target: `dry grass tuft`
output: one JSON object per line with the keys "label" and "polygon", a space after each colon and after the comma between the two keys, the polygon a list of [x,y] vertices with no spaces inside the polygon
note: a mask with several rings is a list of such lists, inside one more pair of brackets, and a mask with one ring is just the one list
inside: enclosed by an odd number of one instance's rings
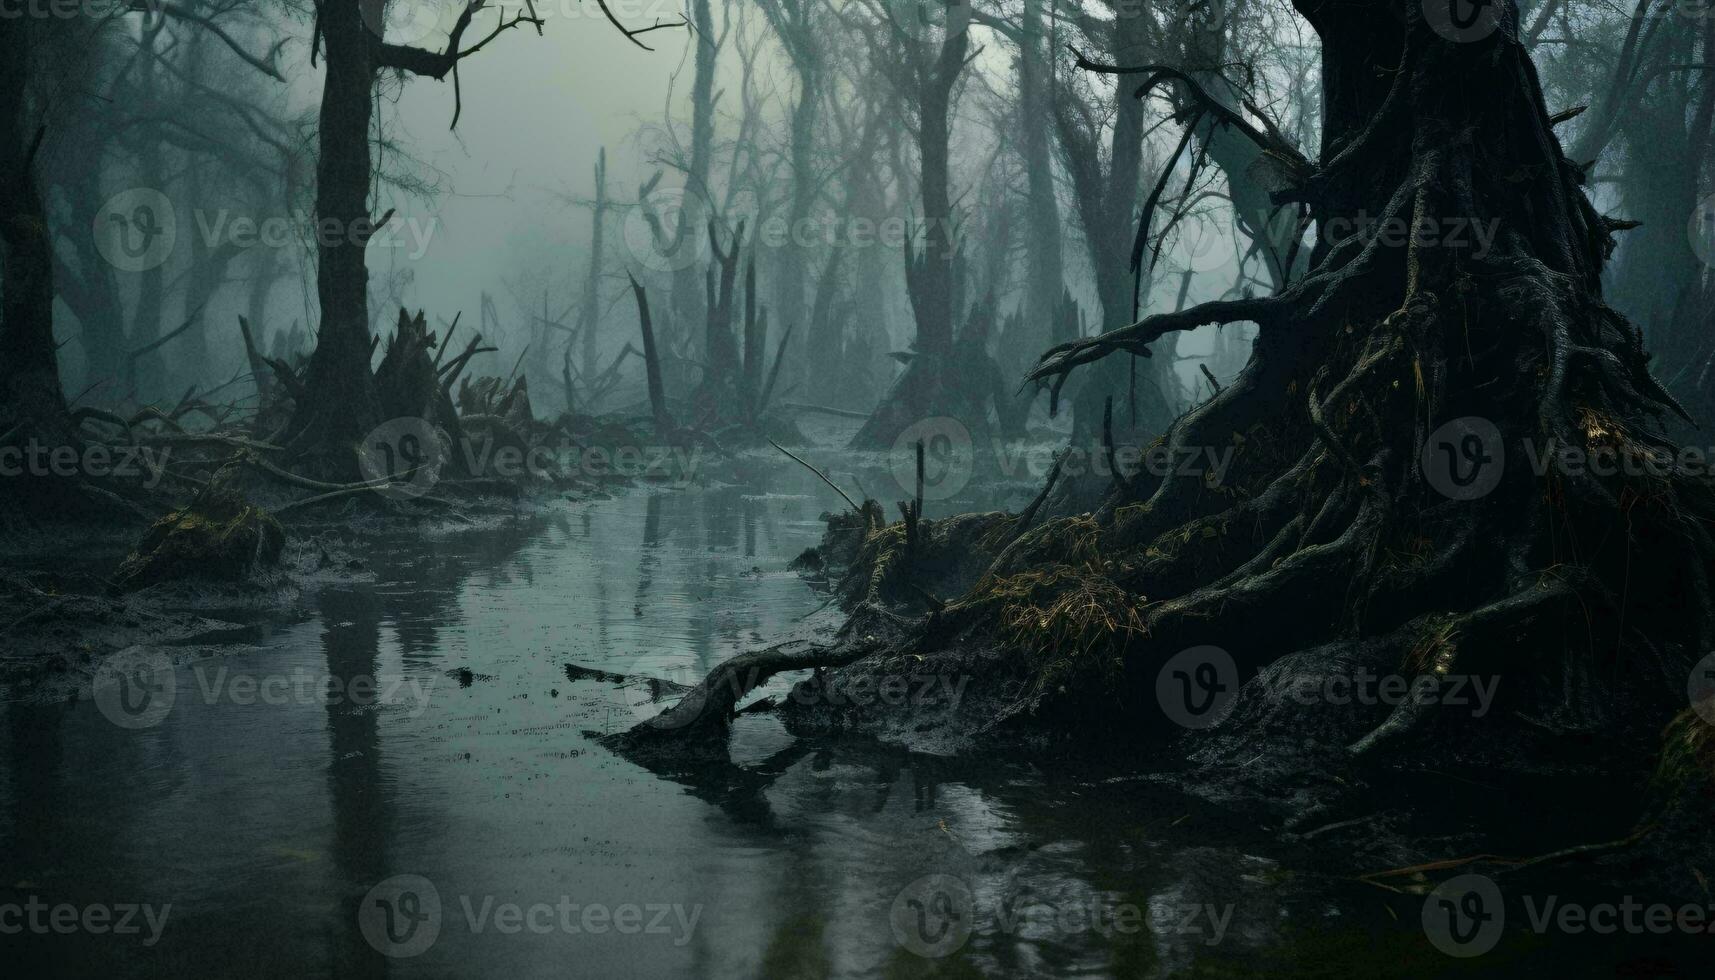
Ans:
{"label": "dry grass tuft", "polygon": [[1140,612],[1146,601],[1109,580],[1102,564],[1092,561],[1082,565],[1056,564],[999,580],[987,580],[972,592],[973,601],[997,607],[1003,642],[1026,655],[1035,693],[1110,681],[1119,675],[1128,647],[1148,633]]}

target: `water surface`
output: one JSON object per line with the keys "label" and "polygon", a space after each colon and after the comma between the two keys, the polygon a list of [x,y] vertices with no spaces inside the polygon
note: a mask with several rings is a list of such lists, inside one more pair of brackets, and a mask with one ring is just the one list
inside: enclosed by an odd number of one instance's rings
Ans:
{"label": "water surface", "polygon": [[[818,515],[839,501],[806,472],[762,465],[747,486],[707,486],[557,504],[492,529],[383,541],[368,550],[374,581],[325,587],[306,598],[302,615],[250,627],[229,648],[174,650],[172,709],[147,727],[121,728],[90,698],[48,701],[13,691],[0,706],[0,905],[149,906],[165,918],[157,934],[0,934],[29,975],[220,977],[259,975],[589,977],[1147,976],[1273,972],[1389,973],[1409,960],[1436,974],[1460,964],[1430,949],[1417,922],[1422,899],[1289,872],[1245,818],[1176,794],[1133,772],[926,757],[863,742],[795,740],[767,715],[741,719],[733,736],[733,762],[666,779],[612,755],[591,740],[660,710],[636,689],[567,678],[566,664],[664,676],[696,673],[793,627],[827,601],[786,567],[822,534]],[[327,680],[378,679],[381,703],[318,695]]]}

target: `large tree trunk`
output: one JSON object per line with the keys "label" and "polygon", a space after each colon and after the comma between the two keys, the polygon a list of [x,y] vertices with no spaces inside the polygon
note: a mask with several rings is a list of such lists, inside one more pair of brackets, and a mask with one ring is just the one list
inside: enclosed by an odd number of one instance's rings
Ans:
{"label": "large tree trunk", "polygon": [[952,234],[949,159],[951,94],[956,75],[941,73],[962,63],[967,35],[961,32],[958,40],[945,43],[935,78],[922,89],[920,112],[921,204],[924,229],[922,264],[912,295],[916,318],[916,348],[919,356],[945,357],[952,349],[954,311],[952,307],[953,281],[957,244]]}
{"label": "large tree trunk", "polygon": [[[140,272],[136,303],[126,337],[128,348],[125,353],[123,381],[125,389],[133,393],[138,402],[146,404],[167,396],[171,383],[167,375],[166,362],[159,346],[136,355],[132,353],[149,347],[162,338],[167,264],[159,264]],[[139,178],[141,186],[164,191],[164,164],[161,143],[150,134],[144,132],[139,154]],[[146,41],[145,54],[139,65],[146,79],[152,79],[152,58]]]}
{"label": "large tree trunk", "polygon": [[[1507,674],[1501,716],[1524,715],[1558,732],[1655,731],[1682,705],[1689,662],[1715,642],[1715,613],[1709,587],[1715,548],[1707,529],[1715,504],[1707,477],[1678,467],[1640,473],[1553,464],[1540,473],[1532,460],[1563,446],[1585,458],[1674,452],[1658,421],[1677,406],[1651,375],[1639,336],[1602,299],[1601,274],[1613,227],[1591,207],[1553,131],[1534,68],[1516,35],[1516,8],[1508,1],[1498,30],[1485,38],[1454,44],[1427,25],[1415,0],[1298,0],[1296,6],[1323,38],[1323,156],[1284,198],[1306,200],[1322,232],[1307,276],[1277,296],[1205,304],[1050,351],[1035,376],[1043,380],[1206,323],[1257,322],[1261,333],[1242,377],[1174,425],[1169,450],[1239,446],[1217,495],[1200,479],[1142,477],[1118,491],[1100,518],[1115,521],[1116,506],[1146,497],[1094,551],[1137,554],[1137,566],[1115,573],[1127,592],[1148,597],[1139,633],[1160,658],[1191,645],[1221,645],[1248,669],[1332,641],[1364,640],[1398,658],[1402,670],[1445,674]],[[1353,747],[1363,752],[1418,731],[1433,711],[1414,698]],[[1413,230],[1410,234],[1357,234],[1345,223],[1363,214]],[[1145,656],[1130,676],[1139,689],[1154,684],[1160,660]],[[1492,248],[1480,248],[1468,229],[1497,228]]]}
{"label": "large tree trunk", "polygon": [[[139,354],[131,353],[151,346],[161,337],[165,303],[166,263],[157,263],[137,273],[137,295],[130,319],[130,328],[125,334],[125,348],[117,354],[122,360],[122,389],[141,403],[149,403],[163,396],[169,386],[165,362],[158,347]],[[138,43],[138,55],[129,79],[142,103],[158,111],[162,110],[158,96],[159,77],[156,48],[164,21],[157,21],[153,26],[145,29]],[[132,133],[137,165],[136,181],[142,187],[163,193],[167,191],[162,140],[154,129],[146,128]]]}
{"label": "large tree trunk", "polygon": [[[691,0],[694,53],[691,99],[691,137],[684,192],[675,239],[679,248],[696,254],[713,201],[709,201],[715,115],[714,77],[719,50],[713,20],[710,0]],[[668,347],[686,349],[686,343],[694,339],[697,326],[705,321],[704,294],[697,262],[680,262],[675,268],[672,281],[670,334],[666,338]]]}
{"label": "large tree trunk", "polygon": [[1042,16],[1043,0],[1025,0],[1021,26],[1022,41],[1018,67],[1021,152],[1027,179],[1027,211],[1029,228],[1025,336],[1034,338],[1043,349],[1050,345],[1064,280],[1061,223],[1051,149],[1052,114],[1048,54],[1051,48]]}
{"label": "large tree trunk", "polygon": [[[889,334],[883,249],[871,247],[832,247],[818,279],[806,343],[817,355],[809,358],[810,386],[820,404],[848,408],[869,407],[874,401],[876,371],[870,355]],[[832,121],[839,130],[849,160],[840,173],[843,190],[842,214],[852,221],[868,221],[878,228],[888,212],[880,152],[889,129],[896,124],[896,116],[885,108],[871,103],[859,130],[836,113]],[[849,274],[853,297],[863,297],[863,317],[846,316],[848,305],[840,301]]]}
{"label": "large tree trunk", "polygon": [[[49,227],[36,179],[40,151],[46,132],[34,120],[28,82],[32,59],[30,32],[39,29],[39,24],[23,17],[0,17],[0,171],[9,176],[0,183],[0,445],[28,452],[30,446],[79,448],[82,442],[69,416],[58,370],[53,318],[54,264]],[[8,503],[29,513],[66,517],[84,509],[80,497],[67,493],[68,480],[26,469],[6,477]]]}
{"label": "large tree trunk", "polygon": [[[1707,270],[1693,249],[1687,215],[1697,215],[1701,175],[1711,147],[1711,124],[1715,117],[1715,88],[1704,74],[1695,86],[1692,73],[1657,69],[1660,74],[1618,125],[1626,140],[1621,197],[1624,217],[1643,223],[1627,235],[1609,277],[1614,304],[1642,329],[1656,358],[1657,370],[1672,391],[1688,399],[1697,415],[1715,407],[1715,399],[1707,387],[1706,365],[1715,354],[1715,339],[1709,335],[1704,280]],[[1654,57],[1661,64],[1708,62],[1715,57],[1715,21],[1704,20],[1700,38],[1677,34],[1664,39]],[[1701,58],[1695,51],[1701,41]]]}
{"label": "large tree trunk", "polygon": [[[798,97],[791,116],[790,151],[792,174],[787,241],[779,251],[776,267],[777,291],[775,309],[778,322],[784,327],[804,323],[808,259],[808,249],[799,244],[800,228],[811,220],[819,183],[814,152],[821,79],[818,48],[806,46],[793,52],[799,80]],[[808,376],[806,359],[789,350],[782,350],[787,384],[804,381]]]}
{"label": "large tree trunk", "polygon": [[[1103,331],[1117,329],[1131,322],[1138,306],[1148,304],[1147,283],[1139,283],[1131,268],[1130,257],[1140,203],[1144,118],[1143,107],[1128,85],[1115,87],[1112,129],[1105,173],[1094,156],[1095,146],[1069,141],[1067,151],[1088,158],[1072,162],[1081,170],[1074,173],[1080,219],[1096,283]],[[1112,417],[1127,441],[1147,442],[1162,433],[1175,417],[1177,382],[1168,356],[1129,363],[1119,357],[1098,365],[1073,387],[1073,445],[1086,452],[1103,438],[1109,400],[1115,407]],[[1145,22],[1139,17],[1119,17],[1114,20],[1111,48],[1122,64],[1148,61],[1149,49]]]}
{"label": "large tree trunk", "polygon": [[63,424],[65,404],[57,367],[53,329],[53,259],[48,224],[35,179],[36,158],[44,133],[29,123],[28,79],[31,60],[30,32],[36,27],[23,17],[0,17],[0,101],[0,156],[9,179],[0,183],[0,244],[4,244],[3,305],[0,309],[0,430],[19,425],[33,432]]}
{"label": "large tree trunk", "polygon": [[988,387],[977,390],[967,383],[965,364],[988,361],[986,349],[958,350],[955,345],[957,239],[953,232],[950,193],[949,150],[952,96],[970,46],[967,30],[950,30],[933,58],[918,68],[919,150],[923,240],[920,252],[906,254],[906,277],[916,325],[914,357],[850,444],[854,449],[889,449],[911,425],[932,417],[958,418],[973,437],[986,432]]}
{"label": "large tree trunk", "polygon": [[[81,234],[67,236],[74,261],[68,262],[58,249],[53,256],[56,292],[78,321],[80,346],[84,356],[84,379],[87,383],[108,382],[106,389],[100,393],[100,400],[116,399],[121,393],[116,387],[124,368],[128,346],[123,328],[124,316],[115,269],[98,251],[95,235]],[[72,204],[72,219],[78,228],[94,227],[104,196],[99,182],[100,166],[82,167],[72,180],[57,188]]]}
{"label": "large tree trunk", "polygon": [[320,14],[323,32],[325,80],[320,115],[316,213],[319,228],[325,222],[341,233],[317,236],[317,291],[321,321],[306,380],[307,399],[297,407],[290,434],[293,449],[314,454],[353,452],[360,439],[383,420],[372,373],[368,307],[368,277],[364,245],[352,242],[349,230],[364,228],[371,218],[367,202],[373,173],[370,149],[374,83],[378,66],[360,3],[372,4],[375,10],[369,23],[381,24],[380,0],[326,0]]}
{"label": "large tree trunk", "polygon": [[[580,318],[582,375],[587,386],[594,383],[598,373],[598,323],[601,313],[600,288],[604,259],[604,241],[606,212],[608,208],[605,147],[598,149],[598,157],[594,172],[595,186],[595,200],[591,215],[592,226],[589,257]],[[585,405],[585,411],[594,411],[594,405]]]}
{"label": "large tree trunk", "polygon": [[[1297,208],[1278,205],[1270,197],[1277,188],[1267,179],[1277,172],[1258,145],[1237,128],[1223,123],[1206,112],[1197,128],[1196,139],[1209,161],[1221,171],[1226,183],[1237,227],[1256,244],[1273,288],[1278,292],[1304,272],[1309,252],[1296,246],[1303,233],[1299,225]],[[1224,17],[1193,17],[1187,24],[1187,66],[1217,66],[1228,64],[1227,32],[1236,26]],[[1193,70],[1188,74],[1217,105],[1233,115],[1244,115],[1241,93],[1220,70]],[[1200,107],[1181,87],[1176,88],[1175,107],[1189,113]],[[1240,269],[1234,268],[1231,273],[1236,282]]]}

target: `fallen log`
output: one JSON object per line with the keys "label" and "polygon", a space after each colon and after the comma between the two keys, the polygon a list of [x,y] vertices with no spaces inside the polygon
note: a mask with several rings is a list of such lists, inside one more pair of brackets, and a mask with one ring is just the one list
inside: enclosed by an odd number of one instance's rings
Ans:
{"label": "fallen log", "polygon": [[714,668],[705,679],[693,687],[672,707],[624,732],[602,737],[602,744],[618,752],[646,750],[654,746],[694,752],[717,746],[724,752],[724,738],[739,700],[782,672],[845,667],[881,650],[884,644],[871,635],[858,641],[844,640],[828,645],[805,639],[795,639],[733,657]]}

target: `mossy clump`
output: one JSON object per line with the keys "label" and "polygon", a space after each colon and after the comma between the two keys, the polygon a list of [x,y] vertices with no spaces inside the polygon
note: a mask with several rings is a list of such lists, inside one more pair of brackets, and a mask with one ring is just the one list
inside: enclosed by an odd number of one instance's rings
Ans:
{"label": "mossy clump", "polygon": [[1660,758],[1649,784],[1646,823],[1673,823],[1685,821],[1698,826],[1706,825],[1708,815],[1715,802],[1715,727],[1704,719],[1715,709],[1715,698],[1676,715],[1664,731]]}
{"label": "mossy clump", "polygon": [[1147,601],[1112,581],[1108,564],[1091,561],[1081,565],[1058,564],[1004,578],[987,580],[972,591],[972,600],[996,608],[1004,644],[1026,655],[1033,695],[1085,689],[1111,689],[1123,670],[1125,656],[1132,644],[1148,633],[1140,612]]}
{"label": "mossy clump", "polygon": [[120,567],[114,579],[121,590],[131,591],[161,582],[188,579],[203,579],[233,582],[242,580],[259,568],[277,565],[284,546],[285,533],[277,520],[260,508],[250,504],[233,485],[233,471],[223,470],[185,507],[170,513],[152,524]]}

